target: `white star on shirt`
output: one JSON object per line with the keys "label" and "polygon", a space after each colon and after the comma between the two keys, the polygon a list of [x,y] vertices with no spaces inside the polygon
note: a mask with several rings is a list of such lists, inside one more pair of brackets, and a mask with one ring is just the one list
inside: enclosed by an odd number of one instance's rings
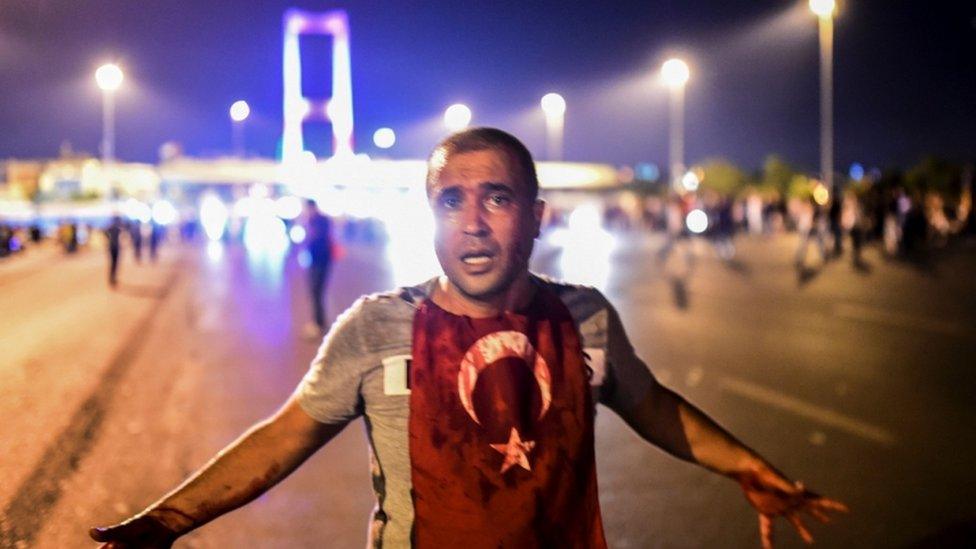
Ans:
{"label": "white star on shirt", "polygon": [[535,446],[535,441],[522,441],[518,432],[515,427],[512,427],[509,440],[506,444],[490,444],[491,447],[505,456],[505,457],[499,473],[504,473],[516,463],[526,470],[531,471],[531,469],[527,455]]}

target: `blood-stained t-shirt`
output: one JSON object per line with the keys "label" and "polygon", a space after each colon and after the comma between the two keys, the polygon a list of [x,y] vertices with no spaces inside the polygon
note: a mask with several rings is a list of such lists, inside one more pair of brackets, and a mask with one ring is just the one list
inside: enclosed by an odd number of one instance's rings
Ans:
{"label": "blood-stained t-shirt", "polygon": [[[369,528],[370,546],[380,548],[410,547],[414,516],[408,431],[410,401],[409,374],[411,361],[413,321],[419,307],[434,289],[436,278],[419,285],[361,298],[336,320],[323,342],[307,373],[296,390],[298,402],[311,417],[326,424],[343,424],[362,416],[366,425],[369,442],[371,475],[376,501]],[[618,411],[633,409],[656,382],[645,363],[636,356],[613,307],[597,289],[554,281],[535,275],[533,281],[558,296],[569,312],[579,333],[584,361],[588,369],[592,399]]]}

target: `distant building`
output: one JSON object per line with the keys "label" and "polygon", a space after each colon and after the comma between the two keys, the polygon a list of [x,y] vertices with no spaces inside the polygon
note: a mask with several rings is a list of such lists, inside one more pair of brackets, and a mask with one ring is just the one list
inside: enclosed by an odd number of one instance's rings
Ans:
{"label": "distant building", "polygon": [[23,160],[12,160],[0,161],[0,197],[10,200],[30,200],[38,190],[40,177],[44,168],[43,161]]}

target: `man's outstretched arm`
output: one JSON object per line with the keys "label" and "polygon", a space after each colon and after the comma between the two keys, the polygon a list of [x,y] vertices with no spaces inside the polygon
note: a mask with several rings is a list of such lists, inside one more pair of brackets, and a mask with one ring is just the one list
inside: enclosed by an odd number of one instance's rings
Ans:
{"label": "man's outstretched arm", "polygon": [[812,543],[813,537],[802,521],[800,512],[804,512],[821,522],[830,522],[830,512],[848,512],[846,505],[807,490],[801,483],[792,481],[757,453],[742,443],[703,412],[682,397],[655,381],[644,398],[634,407],[617,410],[623,419],[642,437],[677,457],[692,462],[737,481],[749,502],[759,512],[759,525],[761,541],[764,548],[771,548],[773,543],[773,520],[780,516],[788,519],[806,543]]}
{"label": "man's outstretched arm", "polygon": [[800,513],[805,512],[821,522],[829,521],[829,512],[848,511],[843,504],[820,496],[806,489],[801,483],[792,481],[756,452],[741,442],[706,414],[681,396],[657,382],[650,373],[647,367],[636,355],[624,332],[617,313],[611,309],[608,325],[608,347],[611,364],[611,391],[607,402],[641,437],[680,459],[692,462],[737,481],[749,502],[759,512],[759,526],[763,547],[772,547],[772,522],[775,517],[785,517],[807,543],[812,542],[812,536],[801,520]]}
{"label": "man's outstretched arm", "polygon": [[315,420],[304,411],[293,396],[276,414],[256,424],[177,488],[137,515],[120,524],[108,527],[91,529],[90,536],[97,541],[106,542],[108,547],[168,547],[178,537],[210,521],[251,501],[265,492],[293,471],[319,448],[341,431],[345,424],[329,425]]}

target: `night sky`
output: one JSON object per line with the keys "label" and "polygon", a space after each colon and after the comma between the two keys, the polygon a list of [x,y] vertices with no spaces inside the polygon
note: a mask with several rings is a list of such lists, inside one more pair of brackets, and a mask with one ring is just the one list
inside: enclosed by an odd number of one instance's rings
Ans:
{"label": "night sky", "polygon": [[[290,6],[319,10],[345,7],[350,19],[357,151],[377,154],[370,135],[382,125],[396,129],[400,140],[387,157],[423,157],[443,132],[440,120],[445,106],[462,101],[473,107],[475,124],[499,126],[520,135],[537,155],[544,152],[544,125],[538,98],[556,90],[567,99],[565,159],[627,164],[646,160],[664,164],[667,157],[667,94],[654,78],[660,63],[675,51],[687,57],[693,74],[687,90],[686,152],[689,162],[723,156],[752,169],[773,151],[811,171],[818,163],[818,65],[817,22],[804,1],[566,2],[349,1],[335,2],[244,0],[218,2],[1,0],[0,5],[0,157],[54,157],[65,139],[77,150],[97,152],[102,108],[92,72],[103,62],[115,59],[127,73],[118,101],[118,156],[125,160],[155,161],[160,143],[177,140],[189,155],[220,155],[232,148],[228,107],[235,99],[248,99],[254,111],[245,131],[249,151],[273,156],[281,125],[281,17]],[[869,166],[911,165],[926,153],[969,159],[976,153],[976,2],[892,0],[850,0],[841,4],[836,21],[835,79],[837,166],[841,171],[854,160]],[[322,41],[309,40],[308,60],[327,59]],[[305,75],[328,74],[324,67],[309,69]]]}

